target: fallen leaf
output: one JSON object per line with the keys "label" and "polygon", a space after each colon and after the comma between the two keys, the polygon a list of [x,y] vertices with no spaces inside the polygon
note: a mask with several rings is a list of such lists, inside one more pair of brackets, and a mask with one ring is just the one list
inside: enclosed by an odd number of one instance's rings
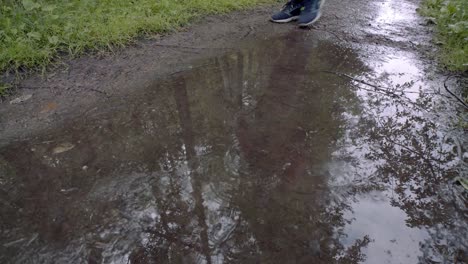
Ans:
{"label": "fallen leaf", "polygon": [[41,109],[40,113],[44,113],[49,112],[56,109],[59,106],[54,102],[50,102],[48,103]]}
{"label": "fallen leaf", "polygon": [[76,146],[70,143],[64,143],[58,146],[53,149],[53,154],[58,154],[66,152],[74,148]]}

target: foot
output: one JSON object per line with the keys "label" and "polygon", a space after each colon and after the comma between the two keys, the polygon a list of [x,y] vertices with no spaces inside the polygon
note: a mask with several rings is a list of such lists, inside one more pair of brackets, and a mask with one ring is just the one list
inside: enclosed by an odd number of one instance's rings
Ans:
{"label": "foot", "polygon": [[321,14],[321,10],[322,6],[325,1],[326,0],[304,0],[304,8],[301,13],[299,19],[298,23],[300,27],[306,27],[311,25],[317,21],[320,18]]}
{"label": "foot", "polygon": [[272,15],[270,20],[273,22],[280,23],[285,23],[293,21],[298,19],[300,14],[301,14],[301,8],[303,7],[302,3],[300,3],[296,0],[291,0],[283,6],[282,10],[277,13],[273,15]]}

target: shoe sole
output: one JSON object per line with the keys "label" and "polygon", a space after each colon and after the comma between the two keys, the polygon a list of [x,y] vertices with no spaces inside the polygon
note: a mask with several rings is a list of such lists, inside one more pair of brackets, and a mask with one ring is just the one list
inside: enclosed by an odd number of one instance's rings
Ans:
{"label": "shoe sole", "polygon": [[287,19],[279,20],[275,20],[270,18],[270,21],[276,23],[286,23],[294,21],[298,19],[300,17],[298,16],[293,16],[295,17],[291,17]]}

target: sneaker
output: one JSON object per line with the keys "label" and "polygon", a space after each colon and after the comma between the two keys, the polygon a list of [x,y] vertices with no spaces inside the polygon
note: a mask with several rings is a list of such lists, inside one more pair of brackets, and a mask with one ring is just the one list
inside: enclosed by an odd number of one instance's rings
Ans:
{"label": "sneaker", "polygon": [[270,20],[273,22],[280,23],[285,23],[293,21],[298,19],[300,14],[301,14],[301,8],[303,7],[302,3],[300,3],[296,0],[291,0],[284,5],[281,11],[273,15],[272,15]]}
{"label": "sneaker", "polygon": [[320,18],[321,14],[321,10],[322,6],[325,1],[326,0],[304,0],[304,8],[301,13],[298,22],[300,27],[306,27],[313,24],[314,23]]}

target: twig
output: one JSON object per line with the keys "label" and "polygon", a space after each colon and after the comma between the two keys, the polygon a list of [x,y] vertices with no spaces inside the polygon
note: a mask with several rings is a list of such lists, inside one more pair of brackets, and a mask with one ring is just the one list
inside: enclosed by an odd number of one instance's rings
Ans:
{"label": "twig", "polygon": [[395,89],[390,88],[376,85],[372,84],[360,79],[355,78],[349,75],[343,73],[331,71],[321,71],[323,72],[337,75],[343,77],[347,78],[354,81],[374,88],[374,90],[364,88],[364,87],[357,86],[358,89],[361,89],[367,91],[380,93],[380,94],[389,96],[392,98],[401,100],[414,106],[417,107],[422,110],[426,110],[423,105],[417,103],[413,101],[409,98],[403,95],[407,91],[397,90],[403,94],[398,94],[392,91],[395,91]]}
{"label": "twig", "polygon": [[[390,96],[394,98],[401,98],[402,96],[393,92],[389,91],[391,90],[391,88],[380,86],[372,84],[360,79],[355,78],[349,75],[343,73],[331,71],[323,71],[323,72],[337,75],[343,77],[347,78],[356,82],[367,85],[368,86],[373,87],[375,92],[380,92]],[[373,91],[362,87],[358,87],[358,88],[369,91]]]}
{"label": "twig", "polygon": [[3,244],[3,247],[9,247],[22,242],[26,240],[26,238],[23,238],[10,242]]}
{"label": "twig", "polygon": [[249,30],[248,31],[242,38],[243,39],[250,35],[254,30],[255,29],[251,26],[249,26]]}
{"label": "twig", "polygon": [[26,247],[27,247],[39,237],[39,234],[37,233],[35,233],[26,245]]}
{"label": "twig", "polygon": [[352,84],[354,88],[355,86],[358,90],[359,89],[366,91],[378,93],[384,95],[388,95],[388,94],[379,90],[375,90],[374,88],[374,90],[363,87],[357,86],[359,85]]}
{"label": "twig", "polygon": [[108,99],[109,98],[111,97],[107,92],[92,88],[88,90],[105,95]]}
{"label": "twig", "polygon": [[448,76],[444,82],[444,87],[448,93],[454,97],[456,99],[467,109],[468,109],[468,104],[466,103],[460,98],[449,89],[446,83],[447,83],[448,80],[453,77],[457,75],[450,75],[452,76]]}
{"label": "twig", "polygon": [[391,89],[387,87],[380,86],[372,84],[360,79],[355,78],[347,74],[342,73],[338,72],[330,71],[321,71],[323,72],[338,75],[338,76],[345,77],[359,83],[361,83],[374,88],[375,89],[379,91],[381,91],[389,95],[391,95],[395,97],[401,97],[401,96],[390,91]]}

